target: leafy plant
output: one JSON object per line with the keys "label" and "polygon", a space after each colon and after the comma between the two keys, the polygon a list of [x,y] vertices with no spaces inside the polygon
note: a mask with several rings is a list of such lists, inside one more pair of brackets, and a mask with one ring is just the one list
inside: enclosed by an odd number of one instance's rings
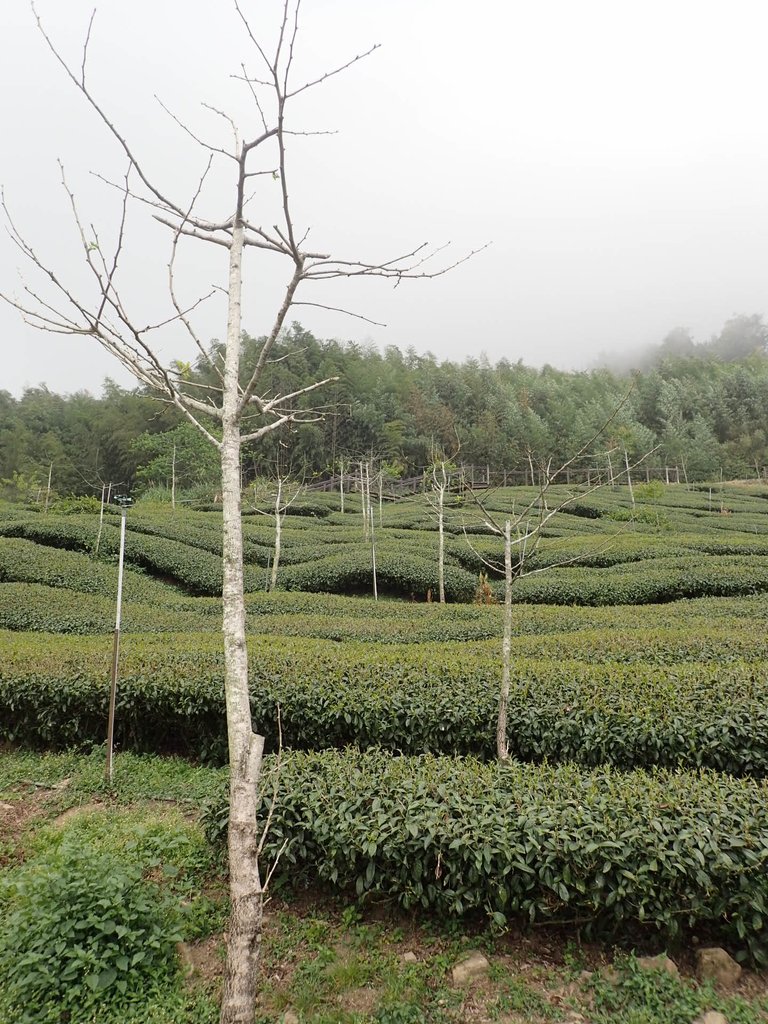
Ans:
{"label": "leafy plant", "polygon": [[176,971],[175,944],[181,937],[179,908],[150,883],[143,880],[139,868],[126,866],[111,855],[94,853],[93,849],[64,845],[59,850],[32,861],[6,876],[0,894],[3,917],[0,927],[0,992],[8,1009],[17,1012],[19,1022],[83,1020],[97,1007],[102,1011],[135,1005],[172,978]]}

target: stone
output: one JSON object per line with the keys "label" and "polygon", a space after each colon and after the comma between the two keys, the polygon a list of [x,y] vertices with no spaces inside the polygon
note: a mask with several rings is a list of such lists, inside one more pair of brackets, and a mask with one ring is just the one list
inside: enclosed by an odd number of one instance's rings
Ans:
{"label": "stone", "polygon": [[452,971],[452,978],[454,985],[461,986],[465,985],[478,978],[484,976],[488,972],[490,965],[486,957],[480,952],[475,950],[470,952],[453,966]]}
{"label": "stone", "polygon": [[720,1011],[707,1011],[693,1021],[693,1024],[729,1024],[728,1019]]}
{"label": "stone", "polygon": [[679,972],[675,963],[663,953],[656,956],[650,957],[641,957],[637,958],[638,967],[642,970],[649,971],[655,970],[664,971],[675,977],[679,977]]}
{"label": "stone", "polygon": [[290,1010],[286,1010],[282,1018],[282,1024],[300,1024],[300,1020],[298,1016],[294,1011]]}
{"label": "stone", "polygon": [[419,959],[416,953],[412,951],[408,951],[401,955],[402,962],[408,964],[414,964],[419,962]]}
{"label": "stone", "polygon": [[742,973],[742,968],[722,947],[705,947],[696,951],[697,967],[697,976],[700,981],[711,981],[719,990],[730,990],[736,985]]}

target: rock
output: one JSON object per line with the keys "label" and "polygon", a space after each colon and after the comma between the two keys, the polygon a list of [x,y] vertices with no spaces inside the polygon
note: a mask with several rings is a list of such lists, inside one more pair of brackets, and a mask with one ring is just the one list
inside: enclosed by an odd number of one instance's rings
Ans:
{"label": "rock", "polygon": [[474,980],[485,975],[488,971],[490,967],[489,960],[480,952],[475,950],[468,953],[466,956],[456,963],[452,969],[452,978],[454,985],[460,986],[465,985]]}
{"label": "rock", "polygon": [[653,957],[641,957],[637,958],[638,967],[642,970],[649,971],[655,970],[664,971],[676,977],[680,975],[675,963],[663,953]]}
{"label": "rock", "polygon": [[699,1017],[694,1020],[692,1024],[729,1024],[728,1020],[720,1011],[707,1011]]}
{"label": "rock", "polygon": [[414,964],[419,962],[419,959],[416,953],[412,951],[408,951],[401,955],[401,962],[408,964]]}
{"label": "rock", "polygon": [[282,1024],[301,1024],[298,1016],[293,1010],[287,1010],[283,1015],[282,1020]]}
{"label": "rock", "polygon": [[716,988],[726,990],[732,989],[738,981],[742,973],[742,968],[725,950],[719,947],[705,947],[696,951],[697,967],[697,976],[700,981],[712,981]]}

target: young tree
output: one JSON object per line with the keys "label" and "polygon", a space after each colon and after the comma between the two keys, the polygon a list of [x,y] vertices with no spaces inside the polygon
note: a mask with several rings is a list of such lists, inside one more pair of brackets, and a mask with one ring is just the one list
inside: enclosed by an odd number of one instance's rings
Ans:
{"label": "young tree", "polygon": [[[301,0],[281,1],[276,43],[271,47],[257,37],[239,0],[232,1],[253,52],[254,69],[243,67],[240,79],[251,96],[258,130],[243,137],[227,113],[215,110],[233,130],[230,144],[210,144],[170,114],[182,130],[200,144],[205,162],[194,195],[175,199],[153,177],[97,99],[87,76],[92,17],[78,66],[66,62],[31,5],[37,25],[51,53],[125,155],[125,173],[122,181],[104,181],[121,197],[115,245],[110,248],[86,222],[61,167],[61,179],[94,289],[86,296],[67,283],[65,271],[52,268],[16,224],[3,200],[11,238],[44,284],[25,287],[22,298],[6,296],[32,326],[66,335],[89,335],[113,355],[146,387],[176,407],[219,452],[223,510],[223,631],[226,709],[230,768],[229,869],[231,904],[225,981],[221,1013],[222,1024],[252,1024],[257,990],[264,893],[258,865],[260,846],[256,815],[264,738],[253,729],[249,699],[241,514],[241,447],[289,424],[303,421],[296,400],[328,383],[320,380],[289,393],[266,395],[259,389],[271,354],[291,308],[301,303],[296,294],[305,283],[374,276],[394,280],[435,277],[451,268],[426,263],[435,252],[426,245],[418,245],[401,257],[374,262],[340,257],[305,245],[307,233],[296,224],[291,210],[286,146],[288,114],[298,97],[359,62],[377,46],[318,76],[296,83],[293,78]],[[123,297],[123,258],[128,210],[135,203],[169,230],[168,288],[170,305],[168,317],[146,327],[146,318],[131,312]],[[186,305],[178,297],[175,276],[178,249],[189,240],[205,242],[221,251],[227,264],[225,343],[221,360],[208,355],[195,326],[195,312],[208,295]],[[251,373],[241,380],[243,259],[250,248],[283,260],[288,268],[284,293]],[[211,362],[217,385],[197,389],[179,364],[164,364],[155,340],[170,324],[184,326],[204,361]],[[216,163],[231,170],[232,195],[223,214],[208,217],[197,211],[208,197],[209,174]],[[275,180],[279,193],[279,220],[263,220],[250,214],[248,189],[256,185],[258,200],[269,201],[258,188]]]}
{"label": "young tree", "polygon": [[[275,469],[275,477],[271,480],[253,484],[254,507],[258,513],[273,518],[275,527],[273,555],[268,587],[270,593],[276,589],[282,546],[282,527],[289,508],[296,501],[303,491],[303,482],[291,482],[289,472],[278,463]],[[267,501],[272,507],[270,512],[258,506]]]}
{"label": "young tree", "polygon": [[431,465],[428,470],[429,490],[426,494],[427,502],[434,511],[438,526],[438,591],[440,604],[446,604],[445,589],[445,506],[446,496],[450,491],[452,480],[457,471],[455,460],[460,449],[458,445],[453,455],[449,457],[442,451],[437,451],[433,446]]}
{"label": "young tree", "polygon": [[[536,551],[551,520],[575,501],[606,486],[602,479],[579,491],[574,491],[549,504],[549,493],[558,479],[564,480],[569,468],[593,450],[593,446],[627,399],[628,394],[595,435],[570,458],[555,468],[551,462],[537,466],[538,486],[532,498],[519,509],[514,508],[500,520],[491,514],[480,497],[473,493],[477,507],[481,510],[486,527],[503,539],[503,568],[485,558],[470,544],[475,553],[494,574],[503,573],[504,593],[501,675],[496,728],[497,758],[502,761],[509,759],[509,745],[507,731],[508,708],[511,683],[511,645],[513,626],[512,603],[513,584],[516,580],[571,563],[576,559],[571,558],[536,568],[529,568],[529,561]],[[631,465],[627,461],[626,472],[629,481],[631,470],[657,449],[653,448]],[[611,470],[609,481],[612,486],[615,479]],[[535,475],[531,457],[531,476]]]}

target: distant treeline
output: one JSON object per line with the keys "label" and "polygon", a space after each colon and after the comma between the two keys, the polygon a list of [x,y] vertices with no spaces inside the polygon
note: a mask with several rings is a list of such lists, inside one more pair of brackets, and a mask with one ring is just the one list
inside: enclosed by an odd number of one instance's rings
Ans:
{"label": "distant treeline", "polygon": [[[561,462],[577,451],[611,418],[600,444],[637,458],[659,444],[654,462],[680,467],[687,480],[756,477],[768,462],[768,330],[759,316],[732,318],[712,341],[696,346],[684,330],[673,331],[656,350],[645,352],[635,371],[602,368],[577,373],[501,361],[492,366],[483,356],[459,363],[389,347],[382,351],[352,342],[320,341],[296,324],[283,336],[269,369],[264,389],[271,394],[294,392],[320,379],[339,378],[301,401],[308,420],[243,452],[244,479],[273,474],[279,459],[281,471],[307,480],[338,471],[340,460],[370,456],[387,465],[392,475],[412,476],[440,456],[455,456],[463,463],[490,468],[494,473],[521,471],[532,460]],[[170,484],[172,462],[178,489],[217,488],[217,454],[173,409],[137,390],[125,390],[107,380],[101,398],[84,392],[62,397],[43,387],[28,389],[19,400],[0,390],[0,478],[6,497],[19,497],[50,484],[58,494],[98,494],[104,481],[132,491]],[[177,367],[199,396],[201,383],[216,387],[220,345],[212,345],[209,360]],[[243,375],[247,376],[259,349],[259,339],[244,338]]]}

